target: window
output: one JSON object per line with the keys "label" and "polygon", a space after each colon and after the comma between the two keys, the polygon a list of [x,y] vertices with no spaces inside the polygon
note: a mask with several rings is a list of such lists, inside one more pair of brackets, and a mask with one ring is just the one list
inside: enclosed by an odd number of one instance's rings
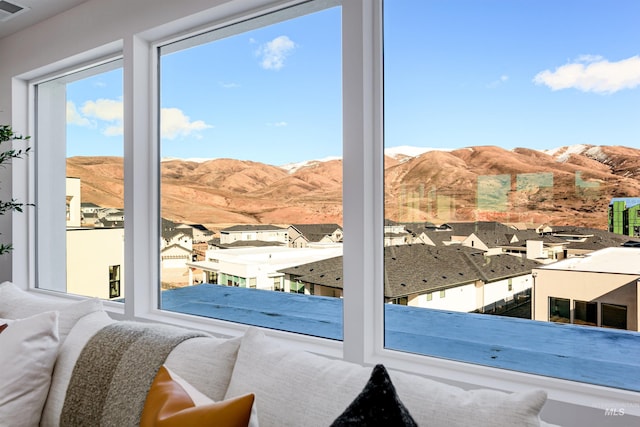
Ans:
{"label": "window", "polygon": [[441,290],[439,293],[439,297],[442,299],[443,297],[444,299],[446,295],[446,291],[445,290]]}
{"label": "window", "polygon": [[120,272],[120,268],[119,264],[114,266],[109,266],[109,298],[117,298],[121,296]]}
{"label": "window", "polygon": [[[229,286],[248,287],[262,291],[247,293],[246,298],[259,307],[274,298],[273,291],[287,292],[277,297],[290,299],[292,304],[311,304],[302,287],[296,284],[297,270],[308,269],[304,282],[318,285],[315,290],[326,296],[341,296],[342,241],[332,241],[324,236],[342,227],[342,107],[341,10],[334,1],[316,1],[285,9],[159,46],[160,173],[161,235],[161,308],[177,306],[174,301],[165,304],[166,299],[189,298],[186,293],[179,295],[163,291],[188,285],[195,272],[216,270]],[[163,254],[196,251],[199,244],[192,233],[181,234],[189,224],[200,224],[213,235],[215,248],[202,247],[203,259],[218,259],[215,266],[206,261],[164,261]],[[223,296],[216,283],[204,283],[212,301]],[[303,248],[296,248],[289,237],[294,231],[309,243]],[[213,308],[187,313],[211,317],[219,316],[220,309]],[[333,323],[337,325],[343,321],[337,306]],[[328,338],[342,338],[317,332],[312,332]]]}
{"label": "window", "polygon": [[570,303],[569,299],[549,297],[549,321],[560,323],[571,323]]}
{"label": "window", "polygon": [[612,304],[602,303],[601,306],[602,313],[601,318],[601,323],[602,327],[622,329],[627,329],[627,307],[622,305],[616,305]]}
{"label": "window", "polygon": [[574,301],[574,319],[573,323],[582,325],[597,326],[597,302]]}
{"label": "window", "polygon": [[[122,102],[123,84],[122,60],[112,60],[99,65],[65,73],[61,76],[38,83],[35,87],[37,99],[36,116],[36,146],[34,152],[36,165],[37,209],[36,225],[37,229],[38,286],[45,289],[107,299],[114,298],[116,289],[112,287],[111,266],[124,266],[124,195],[123,168],[123,107]],[[105,286],[104,271],[110,271],[109,286]],[[117,294],[121,297],[121,282],[118,276]]]}
{"label": "window", "polygon": [[[578,2],[563,2],[560,11],[525,3],[506,1],[428,1],[414,2],[385,1],[383,13],[384,95],[384,220],[385,227],[384,296],[404,287],[419,295],[434,287],[447,288],[447,297],[435,308],[417,297],[410,310],[412,324],[433,325],[434,308],[448,310],[474,334],[482,323],[476,318],[493,316],[497,329],[509,323],[505,318],[496,319],[495,311],[504,316],[597,326],[597,305],[589,301],[623,286],[613,278],[605,291],[594,279],[559,270],[565,257],[580,257],[594,251],[596,240],[617,248],[626,238],[607,231],[609,221],[622,224],[631,222],[622,214],[637,202],[627,186],[627,204],[608,209],[614,194],[607,188],[625,178],[599,174],[585,165],[593,160],[604,165],[604,156],[626,159],[613,144],[638,149],[638,84],[614,83],[605,76],[602,85],[591,84],[592,71],[600,68],[607,77],[637,60],[637,48],[618,32],[619,27],[632,28],[620,2],[613,9],[600,4],[581,9]],[[442,348],[417,344],[417,340],[405,340],[390,307],[385,307],[385,348],[469,361],[475,357],[455,355]],[[389,244],[388,225],[407,230],[407,245]],[[622,329],[623,309],[607,308],[608,325]],[[598,25],[604,16],[618,23],[604,29],[596,41],[588,27]],[[513,294],[530,295],[535,281],[540,288],[535,301],[514,301]],[[567,13],[582,23],[571,28],[572,37],[567,38]],[[525,371],[536,372],[534,363],[525,362]],[[494,343],[500,341],[498,332],[486,338]],[[547,270],[535,279],[533,269]],[[493,365],[487,358],[479,363]],[[484,307],[501,307],[494,311]]]}

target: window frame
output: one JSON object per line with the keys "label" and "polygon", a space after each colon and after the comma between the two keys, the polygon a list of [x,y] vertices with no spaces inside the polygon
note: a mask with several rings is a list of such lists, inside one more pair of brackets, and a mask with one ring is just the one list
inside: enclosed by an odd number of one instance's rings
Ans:
{"label": "window frame", "polygon": [[[515,391],[539,387],[546,389],[550,397],[564,402],[600,408],[604,401],[634,402],[638,393],[588,384],[384,349],[383,276],[383,205],[382,130],[382,0],[349,0],[343,2],[344,168],[344,192],[351,196],[344,199],[345,259],[344,280],[352,284],[344,294],[344,343],[285,332],[267,331],[269,335],[308,350],[362,364],[384,363],[394,368],[429,376],[451,383]],[[34,94],[33,81],[66,68],[94,62],[107,55],[122,52],[124,63],[124,129],[126,242],[125,251],[125,289],[127,297],[124,305],[105,301],[105,306],[115,319],[149,320],[203,329],[222,336],[239,336],[247,329],[244,325],[158,310],[159,289],[158,192],[148,190],[158,188],[157,157],[157,59],[153,53],[158,44],[204,27],[211,29],[302,1],[249,0],[214,6],[192,19],[179,18],[150,30],[124,34],[122,39],[16,76],[12,81],[12,122],[16,128],[34,130],[34,111],[28,105]],[[17,243],[12,259],[13,280],[33,292],[61,302],[83,298],[37,289],[35,275],[35,215],[27,210],[23,215],[12,217],[13,237],[25,237],[24,243]],[[11,168],[13,193],[22,200],[34,201],[34,164],[32,158]],[[630,406],[627,413],[640,415],[640,407]]]}

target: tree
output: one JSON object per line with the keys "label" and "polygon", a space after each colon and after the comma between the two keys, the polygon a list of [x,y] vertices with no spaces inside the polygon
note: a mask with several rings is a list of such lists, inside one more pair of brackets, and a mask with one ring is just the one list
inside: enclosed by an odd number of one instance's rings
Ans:
{"label": "tree", "polygon": [[[24,149],[12,149],[14,148],[5,149],[2,144],[16,140],[27,140],[31,137],[15,134],[10,125],[0,125],[0,166],[3,167],[14,159],[24,157],[31,150],[31,146]],[[12,198],[10,201],[0,201],[0,216],[12,211],[23,212],[23,207],[31,204],[19,203],[17,200]],[[12,243],[0,243],[0,255],[10,252],[13,248]]]}

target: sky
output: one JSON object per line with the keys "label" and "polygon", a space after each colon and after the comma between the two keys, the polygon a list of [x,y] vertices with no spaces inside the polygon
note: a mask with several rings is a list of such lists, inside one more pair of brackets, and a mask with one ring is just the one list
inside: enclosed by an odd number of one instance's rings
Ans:
{"label": "sky", "polygon": [[[640,0],[395,0],[384,2],[385,148],[408,146],[413,147],[451,149],[477,145],[496,145],[506,148],[524,147],[542,150],[577,144],[640,146]],[[190,159],[227,158],[254,160],[275,165],[342,156],[341,8],[333,8],[160,55],[161,157]],[[67,85],[68,155],[122,155],[122,70],[118,69]]]}

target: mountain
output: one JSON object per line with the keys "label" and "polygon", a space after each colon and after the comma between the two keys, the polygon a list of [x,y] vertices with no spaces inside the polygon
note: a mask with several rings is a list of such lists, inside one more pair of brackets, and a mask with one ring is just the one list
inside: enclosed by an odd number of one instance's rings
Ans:
{"label": "mountain", "polygon": [[[618,146],[593,146],[581,145],[543,151],[521,148],[507,150],[493,146],[480,146],[448,151],[431,149],[419,151],[387,152],[385,156],[385,217],[398,221],[430,221],[436,223],[456,221],[485,220],[584,226],[605,229],[607,225],[607,206],[612,197],[640,197],[640,150]],[[227,159],[192,161],[173,159],[161,162],[162,186],[162,217],[181,222],[201,223],[216,228],[230,224],[251,223],[342,223],[342,160],[327,159],[279,167],[256,162]],[[122,159],[114,157],[74,157],[67,160],[67,175],[81,178],[82,201],[109,207],[121,207],[123,198]]]}

